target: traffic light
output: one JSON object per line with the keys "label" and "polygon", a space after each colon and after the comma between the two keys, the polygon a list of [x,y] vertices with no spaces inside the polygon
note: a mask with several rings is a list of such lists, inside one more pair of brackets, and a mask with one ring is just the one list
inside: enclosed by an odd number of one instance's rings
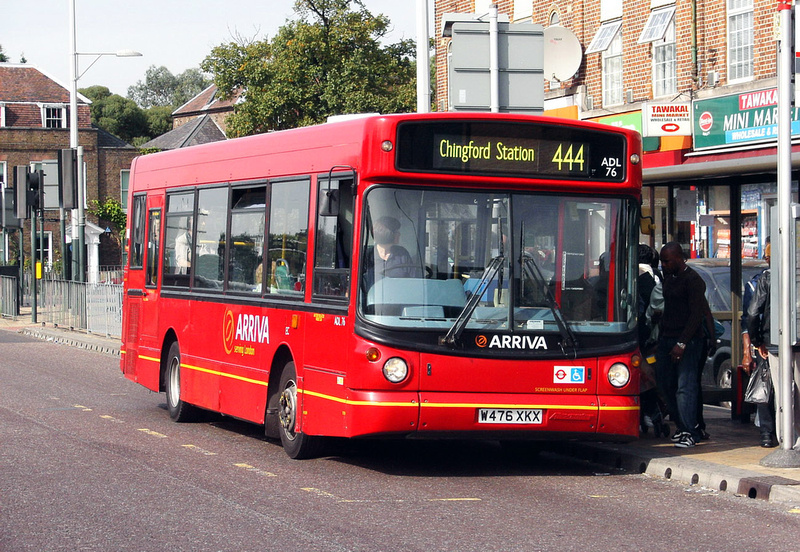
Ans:
{"label": "traffic light", "polygon": [[40,170],[29,172],[28,180],[29,202],[32,208],[38,210],[44,207],[44,172]]}
{"label": "traffic light", "polygon": [[65,209],[73,209],[77,207],[77,174],[76,149],[63,149],[59,151],[58,160],[58,166],[60,205]]}
{"label": "traffic light", "polygon": [[14,171],[15,179],[15,192],[16,196],[15,215],[18,219],[28,219],[28,175],[30,170],[28,166],[16,166]]}
{"label": "traffic light", "polygon": [[44,185],[44,172],[41,170],[33,171],[27,166],[15,166],[15,185],[16,205],[15,214],[18,219],[27,219],[28,215],[29,209],[36,210],[40,209],[43,205],[44,193],[43,189]]}

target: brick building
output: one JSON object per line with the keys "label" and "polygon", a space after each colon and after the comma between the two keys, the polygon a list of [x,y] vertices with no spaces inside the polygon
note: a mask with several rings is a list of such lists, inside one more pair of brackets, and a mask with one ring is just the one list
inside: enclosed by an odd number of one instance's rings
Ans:
{"label": "brick building", "polygon": [[[42,71],[31,65],[0,63],[0,179],[4,187],[13,185],[14,167],[22,165],[45,170],[46,194],[50,186],[57,186],[57,154],[60,149],[69,148],[69,89]],[[90,100],[78,94],[79,143],[84,151],[86,202],[113,198],[126,203],[129,168],[137,150],[128,144],[91,124]],[[57,188],[53,188],[46,200],[45,221],[45,268],[49,270],[62,261],[62,255],[70,256],[71,228],[70,213],[66,214],[66,236],[62,238],[60,228],[60,215],[57,203]],[[116,266],[121,264],[121,249],[115,238],[105,231],[106,222],[93,219],[87,212],[86,241],[89,246],[89,266]],[[0,262],[9,262],[14,255],[19,241],[4,230],[0,244]],[[30,221],[23,230],[26,238],[23,242],[27,259],[30,247]]]}

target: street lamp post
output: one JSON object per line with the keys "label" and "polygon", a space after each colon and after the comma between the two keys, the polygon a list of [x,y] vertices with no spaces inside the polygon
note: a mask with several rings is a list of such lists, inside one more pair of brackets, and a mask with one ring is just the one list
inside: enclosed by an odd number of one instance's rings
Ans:
{"label": "street lamp post", "polygon": [[[72,211],[73,220],[77,219],[77,248],[73,246],[73,255],[77,255],[77,274],[73,275],[74,279],[80,282],[85,281],[86,263],[85,238],[85,200],[83,158],[83,151],[79,144],[77,97],[77,82],[102,56],[130,57],[137,57],[143,54],[132,50],[122,50],[115,52],[78,52],[76,44],[76,27],[75,0],[69,0],[70,50],[70,148],[77,151],[77,208]],[[83,72],[79,74],[78,61],[80,55],[87,56],[94,56],[94,59]]]}

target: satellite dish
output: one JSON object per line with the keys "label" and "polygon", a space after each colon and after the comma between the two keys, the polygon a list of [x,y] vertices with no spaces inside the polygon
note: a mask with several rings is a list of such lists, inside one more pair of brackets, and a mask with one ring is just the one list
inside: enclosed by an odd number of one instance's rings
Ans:
{"label": "satellite dish", "polygon": [[556,25],[544,28],[544,79],[550,80],[564,81],[570,79],[579,69],[582,59],[582,49],[579,40],[569,29]]}

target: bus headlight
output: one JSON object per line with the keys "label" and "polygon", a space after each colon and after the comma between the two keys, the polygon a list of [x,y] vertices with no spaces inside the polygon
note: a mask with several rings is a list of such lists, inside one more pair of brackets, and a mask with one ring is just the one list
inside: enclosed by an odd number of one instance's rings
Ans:
{"label": "bus headlight", "polygon": [[385,378],[392,383],[400,383],[408,376],[408,365],[404,360],[398,357],[392,357],[385,362],[383,366],[383,373]]}
{"label": "bus headlight", "polygon": [[617,388],[625,387],[630,380],[630,370],[625,364],[619,363],[615,363],[610,368],[608,374],[608,379],[611,385]]}

